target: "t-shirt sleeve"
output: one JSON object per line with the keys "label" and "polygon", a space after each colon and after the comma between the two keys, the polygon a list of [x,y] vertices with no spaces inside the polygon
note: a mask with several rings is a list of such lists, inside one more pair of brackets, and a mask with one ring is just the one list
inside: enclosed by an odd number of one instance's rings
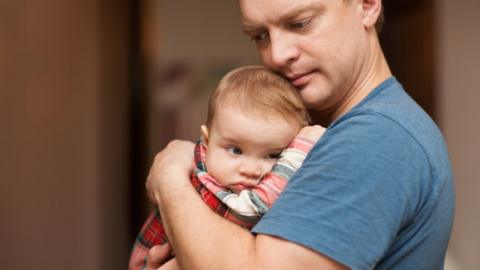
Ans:
{"label": "t-shirt sleeve", "polygon": [[372,269],[384,254],[400,229],[412,217],[420,195],[421,185],[412,180],[414,175],[430,173],[425,168],[425,155],[410,134],[400,126],[386,117],[372,113],[351,117],[329,128],[307,157],[302,166],[293,177],[276,203],[272,208],[253,229],[253,233],[273,235],[305,246],[331,258],[353,269]]}

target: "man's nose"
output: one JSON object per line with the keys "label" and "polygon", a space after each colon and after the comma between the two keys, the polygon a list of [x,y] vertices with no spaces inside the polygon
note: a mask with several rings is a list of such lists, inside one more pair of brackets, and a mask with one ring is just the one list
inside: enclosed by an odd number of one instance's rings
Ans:
{"label": "man's nose", "polygon": [[281,30],[277,31],[273,31],[270,34],[270,61],[273,68],[280,69],[286,67],[293,62],[298,59],[299,55],[299,50],[296,44],[295,37],[291,34],[282,32]]}

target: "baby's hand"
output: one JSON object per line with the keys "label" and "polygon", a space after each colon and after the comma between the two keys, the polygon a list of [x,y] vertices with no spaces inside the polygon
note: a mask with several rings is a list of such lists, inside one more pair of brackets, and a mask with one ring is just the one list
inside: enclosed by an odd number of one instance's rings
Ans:
{"label": "baby's hand", "polygon": [[322,136],[326,129],[324,127],[317,125],[313,125],[315,126],[306,126],[302,128],[299,132],[297,136],[305,138],[315,142]]}

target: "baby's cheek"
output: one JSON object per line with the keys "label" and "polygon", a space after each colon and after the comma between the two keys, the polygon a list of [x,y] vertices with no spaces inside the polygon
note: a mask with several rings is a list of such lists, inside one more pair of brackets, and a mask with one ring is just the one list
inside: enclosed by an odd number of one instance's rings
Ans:
{"label": "baby's cheek", "polygon": [[227,175],[227,173],[224,166],[221,166],[217,160],[217,163],[213,162],[210,163],[210,167],[209,165],[206,161],[207,170],[208,174],[212,177],[214,178],[223,185],[225,185],[225,179],[228,178]]}
{"label": "baby's cheek", "polygon": [[275,158],[274,160],[272,160],[268,161],[265,167],[265,169],[264,174],[265,174],[271,171],[273,167],[277,161]]}
{"label": "baby's cheek", "polygon": [[218,163],[219,162],[215,163],[215,156],[212,157],[212,156],[207,155],[205,161],[206,168],[209,175],[217,179],[219,173],[218,170]]}

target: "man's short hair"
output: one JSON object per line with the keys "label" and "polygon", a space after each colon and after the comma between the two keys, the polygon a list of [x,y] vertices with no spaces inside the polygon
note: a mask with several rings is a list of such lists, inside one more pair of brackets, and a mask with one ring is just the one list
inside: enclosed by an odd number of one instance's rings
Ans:
{"label": "man's short hair", "polygon": [[308,113],[298,92],[290,83],[290,82],[273,71],[263,66],[247,66],[232,70],[224,76],[216,88],[211,94],[208,107],[207,125],[210,129],[217,108],[220,106],[237,109],[243,113],[267,118],[272,117],[280,117],[294,124],[297,124],[302,127],[308,125],[310,121]]}

